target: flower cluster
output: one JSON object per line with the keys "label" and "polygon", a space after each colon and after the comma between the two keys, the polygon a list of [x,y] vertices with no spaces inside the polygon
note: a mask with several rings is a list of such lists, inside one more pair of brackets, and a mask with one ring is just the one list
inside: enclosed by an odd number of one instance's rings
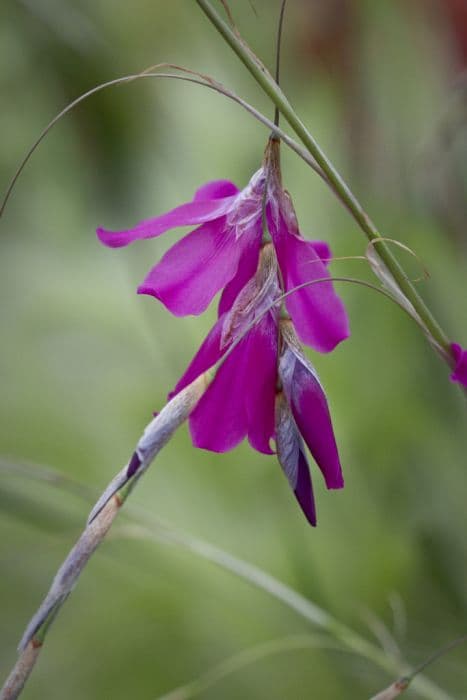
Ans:
{"label": "flower cluster", "polygon": [[155,296],[176,316],[202,313],[221,289],[218,319],[171,395],[175,395],[201,374],[221,361],[213,381],[190,415],[190,427],[194,446],[218,452],[229,451],[246,437],[255,450],[272,455],[271,439],[275,440],[277,456],[301,507],[310,523],[316,525],[315,507],[304,442],[323,474],[327,488],[341,488],[344,483],[325,393],[314,368],[301,350],[300,341],[320,352],[328,352],[349,335],[347,315],[341,301],[334,291],[327,267],[331,254],[327,243],[307,241],[300,235],[294,210],[288,193],[282,189],[279,160],[279,142],[270,138],[261,170],[254,174],[246,188],[240,191],[230,181],[217,181],[206,184],[197,191],[192,201],[154,219],[144,221],[131,230],[114,232],[98,229],[99,240],[111,247],[124,246],[136,240],[158,236],[173,227],[195,224],[199,226],[175,244],[149,273],[137,292]]}

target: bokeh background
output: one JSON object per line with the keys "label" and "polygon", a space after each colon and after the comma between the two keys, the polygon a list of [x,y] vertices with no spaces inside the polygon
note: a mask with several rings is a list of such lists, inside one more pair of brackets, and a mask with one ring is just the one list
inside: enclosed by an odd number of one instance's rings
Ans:
{"label": "bokeh background", "polygon": [[[51,131],[20,179],[0,224],[1,345],[0,350],[0,671],[3,678],[14,661],[16,644],[61,560],[80,531],[93,498],[127,458],[152,411],[159,409],[212,323],[216,305],[201,318],[173,319],[157,301],[134,292],[149,268],[180,235],[179,231],[120,250],[105,249],[95,240],[95,227],[122,228],[188,200],[198,185],[213,178],[231,178],[241,187],[259,165],[268,132],[238,107],[208,91],[190,85],[147,80],[103,91],[82,104]],[[310,355],[327,389],[347,481],[343,492],[327,492],[314,468],[319,523],[316,530],[306,524],[275,461],[243,445],[227,456],[193,450],[186,427],[180,430],[131,497],[134,506],[263,568],[371,639],[382,624],[393,629],[403,656],[413,665],[466,630],[467,492],[465,402],[415,325],[381,296],[358,287],[340,286],[352,323],[352,337],[329,356]],[[306,124],[333,159],[384,232],[414,249],[432,274],[419,288],[453,339],[467,343],[466,253],[467,129],[467,6],[464,0],[289,0],[283,43],[283,85]],[[224,659],[264,642],[313,631],[305,621],[273,598],[178,546],[128,536],[123,515],[119,527],[94,557],[53,627],[24,699],[157,698],[209,670]],[[4,0],[0,5],[1,185],[4,190],[22,155],[49,119],[72,99],[98,83],[168,60],[211,74],[270,115],[271,106],[192,0],[134,0]],[[390,677],[365,660],[317,648],[277,654],[230,675],[201,694],[206,699],[366,698],[389,683]],[[283,150],[284,180],[294,199],[303,234],[329,240],[336,256],[362,255],[365,239],[336,199],[296,156]],[[239,0],[231,5],[240,30],[267,64],[273,66],[278,0]],[[467,650],[461,647],[428,672],[454,698],[467,698]],[[34,464],[49,467],[87,487],[76,494],[40,481],[43,472]],[[334,272],[371,279],[364,262],[335,262]],[[418,263],[408,256],[405,261],[415,277],[420,275]]]}

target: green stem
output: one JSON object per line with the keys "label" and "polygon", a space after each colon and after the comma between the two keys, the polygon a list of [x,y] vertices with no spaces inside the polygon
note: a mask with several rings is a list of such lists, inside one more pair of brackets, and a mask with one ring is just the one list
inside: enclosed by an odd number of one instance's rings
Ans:
{"label": "green stem", "polygon": [[429,333],[435,341],[442,357],[450,366],[454,365],[449,339],[436,320],[415,288],[385,241],[379,241],[381,235],[373,222],[332,163],[299,118],[285,95],[272,76],[250,49],[230,28],[207,0],[195,0],[199,6],[240,59],[263,90],[270,98],[321,168],[328,184],[356,221],[369,241],[378,241],[378,254],[391,273],[401,290],[413,306]]}

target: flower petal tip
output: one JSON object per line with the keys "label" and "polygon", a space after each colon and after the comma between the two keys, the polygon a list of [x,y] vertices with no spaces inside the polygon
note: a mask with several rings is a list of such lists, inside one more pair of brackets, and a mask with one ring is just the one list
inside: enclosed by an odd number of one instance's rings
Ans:
{"label": "flower petal tip", "polygon": [[155,298],[159,298],[157,291],[151,286],[147,284],[143,283],[137,287],[137,294],[145,295],[149,295],[155,297]]}
{"label": "flower petal tip", "polygon": [[336,490],[343,489],[345,485],[342,473],[339,473],[326,480],[326,486],[328,490]]}
{"label": "flower petal tip", "polygon": [[315,341],[315,349],[324,354],[330,353],[339,345],[350,337],[351,333],[347,317],[345,317],[345,321],[341,321],[338,333],[330,334],[318,344]]}
{"label": "flower petal tip", "polygon": [[239,191],[238,187],[232,182],[228,180],[218,180],[214,181],[211,181],[203,185],[196,190],[194,197],[194,201],[207,201],[209,200],[223,198],[236,195]]}
{"label": "flower petal tip", "polygon": [[271,449],[270,445],[265,442],[260,442],[252,440],[250,435],[248,439],[251,446],[258,452],[265,455],[273,455],[277,453],[272,449]]}
{"label": "flower petal tip", "polygon": [[104,245],[111,248],[123,247],[126,243],[119,234],[120,233],[108,230],[101,227],[96,229],[96,234],[99,241]]}

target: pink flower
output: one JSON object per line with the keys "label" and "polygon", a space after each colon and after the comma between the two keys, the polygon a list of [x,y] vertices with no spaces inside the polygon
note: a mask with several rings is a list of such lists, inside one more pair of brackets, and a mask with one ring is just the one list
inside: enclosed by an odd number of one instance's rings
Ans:
{"label": "pink flower", "polygon": [[305,453],[305,442],[322,472],[328,489],[341,488],[343,484],[341,468],[325,394],[314,369],[302,353],[290,320],[282,320],[279,306],[273,304],[280,294],[276,254],[271,242],[262,246],[257,271],[238,294],[229,311],[222,313],[172,393],[176,394],[216,363],[237,342],[235,346],[218,370],[216,376],[188,419],[194,446],[222,453],[233,448],[246,437],[255,449],[265,454],[273,454],[269,441],[274,437],[279,461],[302,509],[311,525],[317,524],[311,480]]}
{"label": "pink flower", "polygon": [[[343,484],[341,468],[326,397],[315,370],[302,353],[298,339],[321,352],[328,352],[349,335],[347,315],[340,299],[334,291],[326,265],[332,255],[326,243],[307,241],[300,234],[290,197],[282,188],[279,161],[279,142],[270,139],[261,168],[241,192],[229,181],[210,182],[196,192],[193,201],[126,231],[114,232],[98,229],[99,240],[111,247],[120,247],[140,239],[155,237],[176,226],[197,225],[195,229],[172,247],[149,273],[137,292],[155,296],[175,315],[199,314],[205,310],[215,295],[222,290],[216,322],[171,395],[175,395],[225,357],[210,385],[191,413],[189,420],[193,443],[197,447],[219,452],[231,450],[246,437],[255,450],[272,455],[271,440],[275,439],[278,458],[299,503],[309,522],[316,525],[316,515],[310,475],[304,445],[308,447],[323,475],[328,489],[342,488]],[[293,291],[283,303],[275,301],[285,292]]]}
{"label": "pink flower", "polygon": [[454,371],[450,377],[453,382],[458,382],[467,388],[467,350],[463,349],[459,344],[453,343],[451,346],[452,353],[454,357],[456,364]]}
{"label": "pink flower", "polygon": [[[98,228],[97,234],[102,243],[111,247],[125,246],[139,239],[157,237],[173,227],[192,225],[199,226],[169,249],[158,264],[148,274],[137,292],[157,297],[174,315],[200,314],[206,309],[215,295],[223,289],[219,310],[220,315],[228,311],[239,292],[256,271],[263,234],[263,216],[264,206],[269,230],[276,250],[285,291],[312,280],[329,278],[325,262],[330,256],[327,244],[307,241],[300,235],[297,222],[289,196],[283,191],[280,179],[278,143],[271,139],[267,147],[263,166],[255,173],[246,187],[240,192],[233,183],[225,180],[210,182],[196,192],[193,201],[182,205],[158,217],[145,221],[126,231],[113,232]],[[320,352],[328,352],[349,335],[348,320],[342,303],[329,282],[325,281],[302,289],[289,297],[285,303],[301,340]]]}

